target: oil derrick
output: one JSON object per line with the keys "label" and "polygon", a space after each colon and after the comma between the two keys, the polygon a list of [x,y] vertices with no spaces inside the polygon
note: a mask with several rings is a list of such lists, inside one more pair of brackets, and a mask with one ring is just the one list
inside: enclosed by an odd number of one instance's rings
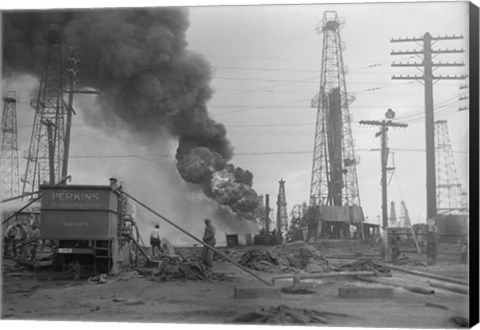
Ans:
{"label": "oil derrick", "polygon": [[403,220],[403,227],[410,228],[411,226],[411,221],[409,215],[408,210],[404,201],[403,201],[399,204],[401,204],[401,212]]}
{"label": "oil derrick", "polygon": [[17,103],[16,93],[13,91],[9,91],[4,99],[4,107],[2,117],[2,139],[0,161],[1,182],[0,195],[3,198],[18,196],[20,187],[19,182],[18,146],[17,125],[16,103]]}
{"label": "oil derrick", "polygon": [[345,69],[342,55],[343,47],[340,36],[340,30],[343,25],[340,21],[335,11],[325,11],[322,22],[317,26],[316,31],[323,34],[323,44],[320,83],[320,90],[312,101],[312,107],[317,109],[317,113],[310,195],[310,205],[328,205],[343,206],[360,205],[360,201],[356,169],[357,160],[354,153],[354,143],[351,128],[351,117],[349,111],[349,104],[354,100],[354,96],[347,93],[345,77]]}
{"label": "oil derrick", "polygon": [[396,212],[395,207],[395,202],[393,201],[391,201],[390,210],[390,216],[389,221],[390,219],[390,226],[393,227],[398,227],[397,220]]}
{"label": "oil derrick", "polygon": [[435,122],[435,152],[436,163],[437,201],[437,214],[448,214],[466,212],[466,207],[464,204],[464,193],[462,192],[461,185],[458,181],[448,130],[447,120],[440,120]]}
{"label": "oil derrick", "polygon": [[288,229],[288,222],[287,207],[285,191],[285,182],[282,178],[279,182],[279,191],[277,201],[277,231],[280,233],[286,233]]}
{"label": "oil derrick", "polygon": [[[37,99],[31,101],[31,105],[35,112],[33,127],[28,153],[22,192],[24,194],[36,191],[39,185],[46,181],[52,184],[62,181],[63,168],[66,164],[64,159],[68,158],[69,129],[66,124],[71,119],[73,86],[76,82],[76,64],[78,60],[75,51],[71,48],[65,50],[63,45],[60,31],[52,26],[47,33],[46,42],[46,56],[40,80],[40,84]],[[64,98],[64,93],[70,88],[68,103]]]}

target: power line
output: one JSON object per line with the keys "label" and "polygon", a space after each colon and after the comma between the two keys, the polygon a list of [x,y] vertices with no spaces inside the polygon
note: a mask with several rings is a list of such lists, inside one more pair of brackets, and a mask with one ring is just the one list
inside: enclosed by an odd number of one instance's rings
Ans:
{"label": "power line", "polygon": [[[230,66],[215,66],[216,69],[240,70],[249,71],[275,72],[310,72],[319,73],[319,69],[297,69],[279,68],[257,67],[252,67]],[[377,67],[380,65],[375,65],[373,66],[368,66],[360,68],[353,70],[348,70],[348,73],[375,74],[382,74],[389,73],[389,71],[380,71],[382,72],[376,71],[375,72],[369,71],[359,71],[362,70]],[[380,64],[383,65],[385,64]]]}
{"label": "power line", "polygon": [[[116,155],[115,154],[111,155],[73,155],[69,157],[79,159],[104,159],[127,158],[136,158],[148,161],[152,161],[164,158],[175,158],[175,154],[120,154]],[[289,151],[279,151],[257,152],[242,152],[234,153],[234,156],[256,156],[279,155],[295,155],[313,154],[313,150],[291,150]],[[404,152],[425,152],[425,149],[418,149],[396,148],[390,148],[391,151]],[[359,148],[354,151],[361,152],[378,152],[380,149],[372,148]],[[469,153],[466,151],[452,151],[455,153]]]}

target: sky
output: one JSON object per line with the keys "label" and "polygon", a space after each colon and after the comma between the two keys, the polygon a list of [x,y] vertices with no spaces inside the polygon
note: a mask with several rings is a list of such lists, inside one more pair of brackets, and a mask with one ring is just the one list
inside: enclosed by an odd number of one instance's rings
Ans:
{"label": "sky", "polygon": [[[389,166],[396,167],[388,187],[388,201],[395,201],[398,215],[401,200],[405,202],[413,223],[425,222],[426,207],[424,101],[423,86],[419,81],[391,80],[392,75],[422,74],[414,68],[391,67],[392,62],[422,62],[419,58],[390,55],[392,50],[421,49],[420,45],[413,43],[392,44],[391,38],[419,37],[428,32],[434,35],[464,35],[465,40],[439,41],[433,48],[464,48],[466,53],[457,55],[440,55],[434,59],[443,62],[466,62],[466,67],[453,69],[441,68],[435,73],[468,74],[468,2],[422,2],[416,3],[372,3],[297,5],[227,6],[193,7],[189,9],[190,26],[187,32],[188,48],[204,55],[214,69],[211,85],[215,92],[208,105],[210,116],[227,127],[227,136],[235,148],[234,163],[254,173],[253,186],[260,195],[270,194],[271,206],[275,207],[280,179],[284,179],[288,214],[295,205],[309,200],[316,115],[316,110],[309,105],[319,88],[322,47],[322,37],[314,29],[321,22],[324,11],[336,11],[344,21],[340,36],[345,46],[343,57],[347,73],[346,77],[347,91],[355,95],[355,101],[350,105],[355,152],[360,161],[357,167],[358,183],[361,203],[368,222],[379,224],[381,209],[380,164],[380,140],[374,136],[379,128],[360,126],[359,120],[382,120],[389,107],[396,112],[396,121],[409,124],[407,128],[389,130],[389,145],[392,150]],[[160,136],[157,140],[142,144],[125,132],[94,128],[86,124],[85,115],[94,102],[94,96],[81,94],[75,100],[76,114],[72,131],[70,170],[74,184],[108,184],[108,177],[115,176],[125,183],[126,189],[169,217],[189,224],[199,233],[203,225],[201,220],[212,212],[212,203],[188,187],[176,173],[174,155],[178,141]],[[458,179],[468,193],[468,111],[458,111],[459,107],[468,106],[468,101],[460,101],[459,97],[468,93],[468,89],[458,89],[468,81],[437,81],[434,86],[435,120],[447,119]],[[13,81],[3,81],[3,90],[16,90],[19,97],[17,108],[18,115],[20,156],[27,152],[34,112],[29,107],[31,94],[38,82],[31,76],[22,76]],[[230,222],[224,226],[219,223],[220,231],[248,232],[250,227]],[[157,221],[138,209],[146,225]],[[181,237],[169,232],[173,241],[186,242]],[[19,172],[23,175],[25,163],[21,158]]]}

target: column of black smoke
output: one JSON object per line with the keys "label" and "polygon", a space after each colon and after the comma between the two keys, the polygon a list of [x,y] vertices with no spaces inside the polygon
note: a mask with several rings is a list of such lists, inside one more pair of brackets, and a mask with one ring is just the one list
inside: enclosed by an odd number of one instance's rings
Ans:
{"label": "column of black smoke", "polygon": [[258,205],[258,197],[252,186],[253,174],[229,164],[234,151],[226,135],[226,128],[209,117],[207,103],[212,96],[211,82],[211,67],[200,54],[188,50],[185,36],[189,23],[187,10],[182,8],[138,9],[5,13],[3,35],[4,75],[8,76],[23,73],[40,74],[44,64],[45,52],[45,36],[52,23],[62,32],[64,44],[75,46],[80,60],[80,80],[83,85],[100,89],[101,93],[97,98],[104,118],[118,118],[134,132],[146,136],[157,136],[163,129],[179,140],[179,146],[176,155],[178,171],[184,180],[203,186],[206,194],[246,218],[250,218]]}

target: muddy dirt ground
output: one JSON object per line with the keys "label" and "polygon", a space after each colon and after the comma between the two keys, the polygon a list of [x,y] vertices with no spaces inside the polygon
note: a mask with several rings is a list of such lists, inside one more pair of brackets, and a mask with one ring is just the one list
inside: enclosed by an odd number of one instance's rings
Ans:
{"label": "muddy dirt ground", "polygon": [[[331,318],[326,326],[347,327],[444,328],[457,326],[448,320],[453,316],[468,318],[468,295],[435,288],[435,295],[427,295],[410,292],[395,285],[392,298],[342,298],[338,296],[338,288],[346,286],[378,287],[379,284],[363,282],[355,278],[335,278],[300,281],[302,285],[315,293],[300,295],[282,293],[280,299],[234,299],[234,288],[244,286],[264,286],[264,284],[227,262],[217,261],[214,265],[213,272],[228,275],[225,281],[175,281],[165,282],[153,281],[134,270],[130,270],[115,276],[108,276],[106,283],[89,282],[85,279],[78,280],[41,276],[26,268],[18,268],[13,261],[7,259],[3,261],[2,280],[2,320],[102,321],[129,322],[195,323],[223,324],[242,312],[249,312],[262,307],[284,305],[347,314],[347,316]],[[460,247],[445,246],[440,249],[439,262],[434,266],[401,266],[408,268],[464,280],[468,280],[468,265],[460,262],[460,257],[450,251],[459,251]],[[429,278],[392,271],[392,277],[381,279],[387,283],[429,288]],[[292,286],[292,279],[276,281],[276,287]],[[331,258],[329,263],[339,265],[356,261]],[[342,252],[338,249],[322,247],[322,253],[331,254]],[[268,280],[276,274],[255,271],[260,276]],[[408,257],[426,260],[424,256],[408,253]],[[345,255],[352,251],[343,251]]]}

